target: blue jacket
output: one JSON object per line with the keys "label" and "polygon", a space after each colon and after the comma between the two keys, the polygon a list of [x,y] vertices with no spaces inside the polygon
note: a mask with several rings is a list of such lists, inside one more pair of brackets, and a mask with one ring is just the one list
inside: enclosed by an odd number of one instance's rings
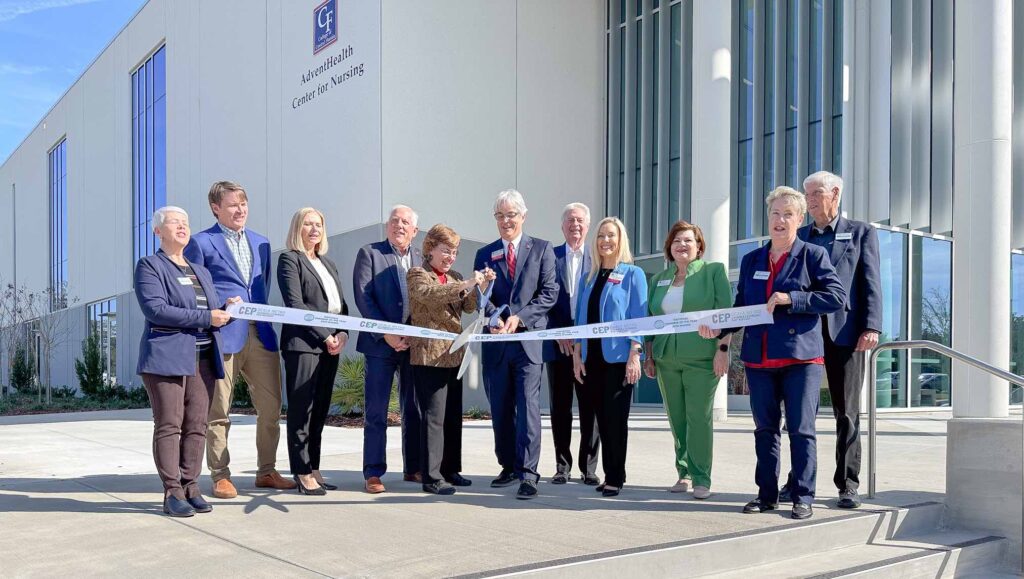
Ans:
{"label": "blue jacket", "polygon": [[[861,334],[868,330],[880,332],[883,324],[878,233],[867,223],[850,220],[840,216],[836,224],[836,238],[830,251],[830,260],[848,295],[844,309],[827,315],[829,335],[835,344],[848,347],[855,347]],[[812,231],[813,223],[801,228],[798,232],[799,239],[808,241]]]}
{"label": "blue jacket", "polygon": [[[211,311],[197,309],[195,291],[191,285],[183,285],[179,281],[183,276],[178,266],[171,261],[161,249],[154,255],[142,257],[136,265],[134,283],[136,296],[146,321],[140,344],[137,372],[172,377],[196,375],[196,330],[207,330],[212,337],[217,378],[224,378],[220,329],[211,327]],[[202,266],[187,259],[205,292],[210,309],[222,309],[224,304],[208,271]]]}
{"label": "blue jacket", "polygon": [[[789,306],[776,307],[774,311],[774,324],[750,326],[744,330],[741,358],[744,362],[758,363],[762,362],[762,337],[767,333],[767,354],[770,359],[793,358],[803,360],[810,360],[824,355],[820,316],[840,310],[846,301],[846,292],[829,260],[826,250],[816,245],[809,244],[797,238],[773,286],[773,292],[788,293],[793,303]],[[765,277],[765,273],[770,271],[769,261],[770,243],[744,256],[741,265],[735,301],[736,307],[767,303],[767,279],[755,279],[755,273],[766,272],[756,277]]]}
{"label": "blue jacket", "polygon": [[[371,243],[360,248],[356,256],[353,274],[353,289],[355,302],[361,316],[365,318],[396,323],[407,323],[402,318],[404,300],[399,279],[400,273],[397,256],[394,252],[389,241],[386,239],[379,242]],[[356,350],[367,356],[382,358],[398,357],[398,353],[387,344],[382,333],[359,332]],[[410,267],[419,267],[422,263],[422,252],[411,246]]]}
{"label": "blue jacket", "polygon": [[[597,278],[587,279],[585,287],[579,292],[576,313],[576,325],[583,325],[593,323],[643,318],[648,315],[648,287],[645,272],[635,265],[621,263],[612,271],[612,276],[622,276],[621,282],[615,284],[611,278],[605,283],[600,298],[600,308],[601,316],[599,320],[588,320],[588,304]],[[605,361],[611,363],[627,362],[632,341],[643,345],[643,336],[603,338],[601,343]],[[582,339],[582,361],[586,362],[588,340]]]}
{"label": "blue jacket", "polygon": [[[556,279],[559,287],[558,297],[548,316],[548,328],[560,328],[573,326],[575,322],[573,318],[568,291],[566,248],[565,243],[554,247]],[[582,289],[591,267],[591,257],[589,249],[584,243],[582,262],[576,286],[578,294]],[[560,353],[555,340],[545,340],[543,344],[543,357],[545,362],[549,362],[565,356]]]}
{"label": "blue jacket", "polygon": [[[556,279],[554,254],[550,242],[541,239],[531,238],[523,233],[517,253],[517,265],[514,279],[509,279],[507,263],[504,258],[504,245],[500,239],[478,250],[474,262],[474,270],[480,271],[489,266],[496,274],[490,299],[485,305],[486,316],[506,319],[510,315],[517,315],[527,331],[544,329],[548,328],[548,313],[557,301],[559,288]],[[519,344],[532,362],[538,364],[543,362],[543,346],[541,341],[525,341],[516,343],[482,343],[482,363],[494,365],[503,359],[506,348]]]}
{"label": "blue jacket", "polygon": [[[208,229],[195,234],[184,251],[186,259],[207,269],[212,277],[219,295],[226,299],[237,296],[247,303],[267,304],[272,280],[270,273],[271,249],[268,239],[245,228],[245,232],[252,254],[252,269],[249,282],[245,282],[239,272],[234,258],[225,240],[224,235],[217,223]],[[249,320],[234,319],[220,329],[224,354],[234,354],[242,351],[248,338]],[[256,326],[259,339],[268,351],[278,352],[277,337],[271,323],[257,321]]]}

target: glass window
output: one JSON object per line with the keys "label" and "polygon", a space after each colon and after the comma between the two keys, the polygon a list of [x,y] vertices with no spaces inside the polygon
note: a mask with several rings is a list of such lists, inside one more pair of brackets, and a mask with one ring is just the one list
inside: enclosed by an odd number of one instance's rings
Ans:
{"label": "glass window", "polygon": [[56,310],[66,307],[66,294],[68,282],[68,250],[67,179],[67,141],[65,137],[48,153],[50,216],[50,273],[51,309]]}
{"label": "glass window", "polygon": [[738,178],[737,189],[738,195],[736,211],[736,223],[737,239],[744,239],[754,236],[753,226],[754,218],[753,165],[753,142],[751,138],[738,143]]}
{"label": "glass window", "polygon": [[798,99],[799,46],[800,8],[800,0],[787,0],[787,25],[786,48],[786,92],[787,105],[786,128],[793,128],[797,127]]}
{"label": "glass window", "polygon": [[158,246],[156,236],[152,232],[152,215],[155,210],[167,204],[166,193],[166,111],[165,48],[161,48],[132,74],[132,100],[133,222],[133,260],[137,261],[140,257],[153,254]]}
{"label": "glass window", "polygon": [[808,118],[810,122],[822,120],[822,113],[823,84],[822,77],[823,70],[822,59],[824,46],[823,40],[824,13],[822,0],[811,0],[810,5],[809,37],[810,45],[810,51],[808,55]]}
{"label": "glass window", "polygon": [[832,114],[833,118],[832,141],[832,173],[842,174],[842,117],[843,113],[845,76],[843,62],[843,46],[844,4],[843,0],[833,0],[833,19],[832,42],[833,57],[832,68]]}
{"label": "glass window", "polygon": [[[1015,253],[1011,255],[1011,357],[1009,365],[1010,372],[1020,375],[1024,372],[1024,255]],[[1022,404],[1022,387],[1010,384],[1010,404]]]}
{"label": "glass window", "polygon": [[766,135],[774,133],[775,117],[775,36],[776,0],[765,0],[764,56],[764,130]]}
{"label": "glass window", "polygon": [[[878,228],[880,259],[880,272],[883,307],[883,326],[881,330],[880,343],[905,340],[907,323],[906,293],[908,268],[906,262],[908,234]],[[877,407],[882,408],[906,406],[906,366],[907,352],[903,350],[891,350],[883,352],[879,355],[876,378]]]}
{"label": "glass window", "polygon": [[[952,310],[951,290],[952,286],[952,243],[945,240],[920,236],[912,236],[911,339],[931,340],[947,346],[951,346]],[[920,407],[951,406],[950,376],[951,362],[948,358],[930,350],[912,350],[910,378],[910,407]]]}
{"label": "glass window", "polygon": [[107,385],[116,384],[117,380],[116,366],[117,360],[116,346],[117,342],[117,298],[107,299],[87,305],[88,331],[96,337],[99,345],[103,371],[103,383]]}

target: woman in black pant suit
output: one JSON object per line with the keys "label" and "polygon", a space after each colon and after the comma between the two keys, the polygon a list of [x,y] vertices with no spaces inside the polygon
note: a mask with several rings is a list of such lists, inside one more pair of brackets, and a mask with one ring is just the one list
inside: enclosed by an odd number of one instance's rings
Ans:
{"label": "woman in black pant suit", "polygon": [[[302,494],[322,495],[338,487],[325,482],[319,470],[322,431],[326,421],[341,351],[347,342],[348,332],[329,328],[285,324],[281,333],[281,348],[284,364],[288,400],[287,421],[287,441],[291,471]],[[336,265],[325,255],[328,247],[323,214],[316,209],[307,207],[296,212],[292,219],[286,242],[289,250],[281,255],[278,264],[277,275],[285,307],[344,315],[348,313]]]}

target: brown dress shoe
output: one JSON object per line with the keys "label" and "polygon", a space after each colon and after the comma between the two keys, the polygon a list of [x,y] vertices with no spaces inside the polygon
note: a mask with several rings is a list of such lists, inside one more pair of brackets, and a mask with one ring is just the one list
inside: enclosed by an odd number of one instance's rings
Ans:
{"label": "brown dress shoe", "polygon": [[269,488],[279,490],[291,490],[297,488],[297,484],[293,481],[284,478],[275,470],[267,474],[258,476],[255,482],[256,488]]}
{"label": "brown dress shoe", "polygon": [[237,497],[237,491],[230,479],[227,478],[221,479],[214,482],[213,491],[213,497],[220,499],[231,499]]}
{"label": "brown dress shoe", "polygon": [[382,493],[386,490],[379,477],[371,477],[366,480],[365,485],[365,489],[367,493],[373,494],[377,494]]}
{"label": "brown dress shoe", "polygon": [[417,472],[418,473],[405,473],[402,479],[406,482],[422,483],[422,477],[421,473]]}

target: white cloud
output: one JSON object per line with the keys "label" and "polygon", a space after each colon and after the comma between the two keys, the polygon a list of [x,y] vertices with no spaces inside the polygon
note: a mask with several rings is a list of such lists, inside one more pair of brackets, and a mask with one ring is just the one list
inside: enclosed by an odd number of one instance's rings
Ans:
{"label": "white cloud", "polygon": [[0,0],[0,22],[12,20],[17,17],[23,15],[44,10],[67,7],[82,4],[92,3],[100,0]]}
{"label": "white cloud", "polygon": [[28,66],[11,63],[0,63],[0,75],[22,75],[26,76],[38,74],[50,70],[46,67],[38,66]]}

